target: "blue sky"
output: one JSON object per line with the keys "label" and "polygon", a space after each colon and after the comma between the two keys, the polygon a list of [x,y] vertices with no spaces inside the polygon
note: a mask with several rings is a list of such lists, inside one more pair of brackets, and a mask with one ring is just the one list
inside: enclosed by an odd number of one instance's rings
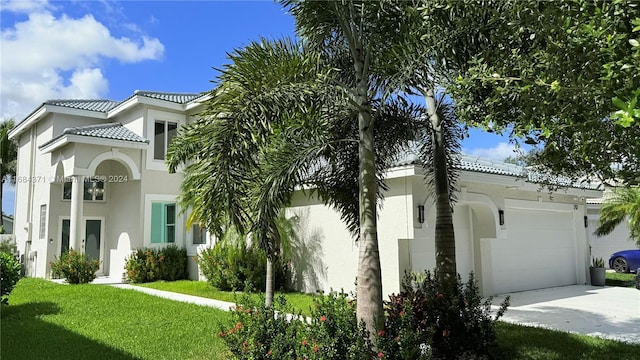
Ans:
{"label": "blue sky", "polygon": [[[13,117],[19,122],[46,99],[67,98],[103,98],[121,101],[137,90],[147,90],[181,92],[199,92],[212,89],[217,73],[213,68],[220,68],[226,61],[226,53],[261,37],[274,38],[294,35],[294,19],[272,1],[64,1],[0,0],[0,118],[5,119]],[[500,160],[511,154],[513,148],[506,139],[474,130],[463,144],[463,151],[470,154]],[[13,188],[6,187],[3,207],[7,213],[13,213],[14,201]]]}

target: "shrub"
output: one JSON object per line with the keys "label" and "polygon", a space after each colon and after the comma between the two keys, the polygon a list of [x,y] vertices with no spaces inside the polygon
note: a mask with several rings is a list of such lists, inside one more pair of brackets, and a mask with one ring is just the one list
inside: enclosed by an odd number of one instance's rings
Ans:
{"label": "shrub", "polygon": [[10,239],[8,240],[4,240],[0,241],[0,252],[3,252],[8,253],[13,255],[17,253],[17,246],[14,240]]}
{"label": "shrub", "polygon": [[491,315],[491,297],[483,301],[472,273],[465,285],[458,276],[453,284],[443,284],[428,271],[421,281],[413,281],[414,277],[405,277],[401,294],[390,296],[390,300],[385,303],[385,331],[376,338],[376,345],[386,353],[388,359],[427,359],[431,357],[438,359],[481,358],[490,357],[490,348],[496,345],[495,324],[505,311],[508,305],[508,297],[503,303],[494,319]]}
{"label": "shrub", "polygon": [[0,252],[0,302],[3,304],[8,304],[8,297],[18,281],[20,277],[20,264],[13,254],[5,252]]}
{"label": "shrub", "polygon": [[[197,261],[201,271],[210,285],[224,291],[237,290],[257,290],[264,291],[266,282],[266,256],[265,252],[253,246],[237,246],[223,242],[219,242],[213,247],[203,249],[198,256]],[[290,286],[290,263],[278,258],[274,263],[275,279],[276,285],[279,290],[288,290]]]}
{"label": "shrub", "polygon": [[140,283],[157,281],[160,280],[173,281],[187,278],[187,273],[186,269],[187,261],[186,249],[177,247],[173,244],[164,248],[156,249],[145,248],[136,250],[126,260],[125,268],[128,280],[134,283]]}
{"label": "shrub", "polygon": [[319,297],[309,322],[300,315],[287,316],[291,311],[283,296],[277,296],[271,308],[265,308],[263,299],[254,299],[244,296],[239,299],[243,306],[237,305],[232,314],[232,322],[226,329],[222,329],[217,335],[222,338],[237,359],[346,359],[351,360],[372,359],[371,343],[367,341],[365,325],[358,326],[354,306],[344,294],[333,293],[325,297]]}
{"label": "shrub", "polygon": [[89,283],[94,280],[96,276],[95,274],[98,269],[100,264],[100,260],[91,260],[87,259],[85,254],[69,249],[68,251],[62,254],[60,258],[50,263],[53,276],[62,277],[70,284],[80,284]]}

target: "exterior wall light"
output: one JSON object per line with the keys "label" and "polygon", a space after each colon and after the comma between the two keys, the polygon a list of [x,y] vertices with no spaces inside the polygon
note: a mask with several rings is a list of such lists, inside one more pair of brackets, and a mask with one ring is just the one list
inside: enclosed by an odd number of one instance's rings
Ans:
{"label": "exterior wall light", "polygon": [[418,222],[422,224],[425,220],[424,206],[422,205],[418,205],[417,209],[418,211]]}
{"label": "exterior wall light", "polygon": [[501,226],[505,224],[505,217],[504,210],[498,210],[499,218],[499,223]]}

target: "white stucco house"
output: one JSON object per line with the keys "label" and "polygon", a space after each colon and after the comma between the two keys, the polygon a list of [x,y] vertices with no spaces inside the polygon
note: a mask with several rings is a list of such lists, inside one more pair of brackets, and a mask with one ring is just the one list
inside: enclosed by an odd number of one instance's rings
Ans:
{"label": "white stucco house", "polygon": [[[167,146],[180,127],[192,121],[209,95],[138,91],[124,101],[94,100],[49,100],[38,107],[11,131],[10,137],[19,143],[14,231],[18,248],[28,276],[50,277],[49,263],[68,248],[83,249],[88,256],[101,260],[100,274],[119,279],[124,271],[125,258],[136,248],[175,245],[187,247],[190,277],[198,278],[197,265],[192,258],[202,246],[211,246],[211,239],[198,227],[187,228],[176,202],[182,177],[181,173],[169,174],[164,161]],[[586,199],[601,197],[601,191],[588,184],[558,183],[563,187],[552,194],[541,192],[535,173],[514,165],[492,162],[464,155],[462,162],[458,199],[454,214],[458,271],[465,276],[474,270],[484,295],[588,282],[589,252]],[[404,272],[435,268],[434,223],[435,215],[423,178],[423,168],[413,155],[409,155],[386,173],[389,189],[379,214],[378,229],[384,293],[399,291]],[[335,211],[304,191],[294,194],[291,210],[301,218],[303,243],[296,245],[297,254],[293,264],[297,274],[294,285],[300,290],[311,291],[336,289],[355,290],[358,247]]]}
{"label": "white stucco house", "polygon": [[[454,211],[457,270],[466,279],[472,270],[484,295],[576,284],[588,284],[589,250],[588,224],[586,199],[602,196],[597,186],[589,184],[574,184],[558,178],[551,180],[562,187],[553,193],[544,192],[538,183],[539,175],[516,165],[494,162],[463,155],[460,170],[458,201]],[[415,156],[410,155],[386,173],[389,188],[379,214],[378,234],[384,294],[398,292],[405,271],[421,272],[435,267],[435,253],[434,234],[435,212],[424,182],[423,169]],[[313,249],[314,253],[298,255],[309,262],[303,266],[307,271],[297,286],[307,291],[338,289],[354,292],[357,270],[358,246],[343,226],[337,213],[302,191],[294,196],[292,209],[301,219],[306,228],[303,232],[306,244],[297,248]]]}
{"label": "white stucco house", "polygon": [[[170,174],[163,159],[168,145],[180,126],[192,121],[192,115],[200,111],[201,101],[209,95],[136,91],[132,96],[120,102],[105,100],[52,100],[44,102],[13,129],[9,136],[18,142],[14,233],[27,276],[50,277],[49,263],[70,247],[84,250],[88,256],[101,260],[99,274],[120,278],[124,270],[125,258],[136,248],[161,246],[172,244],[186,247],[189,255],[195,255],[197,247],[206,241],[202,231],[196,227],[186,230],[184,216],[180,215],[175,201],[182,178],[182,173]],[[198,276],[194,260],[189,256],[189,272]]]}

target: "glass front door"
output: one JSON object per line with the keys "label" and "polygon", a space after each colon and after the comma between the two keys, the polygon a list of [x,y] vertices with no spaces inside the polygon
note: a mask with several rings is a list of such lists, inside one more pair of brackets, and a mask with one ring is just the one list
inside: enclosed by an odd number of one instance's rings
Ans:
{"label": "glass front door", "polygon": [[101,246],[101,220],[95,220],[86,220],[85,233],[85,252],[88,259],[95,259],[100,260]]}

